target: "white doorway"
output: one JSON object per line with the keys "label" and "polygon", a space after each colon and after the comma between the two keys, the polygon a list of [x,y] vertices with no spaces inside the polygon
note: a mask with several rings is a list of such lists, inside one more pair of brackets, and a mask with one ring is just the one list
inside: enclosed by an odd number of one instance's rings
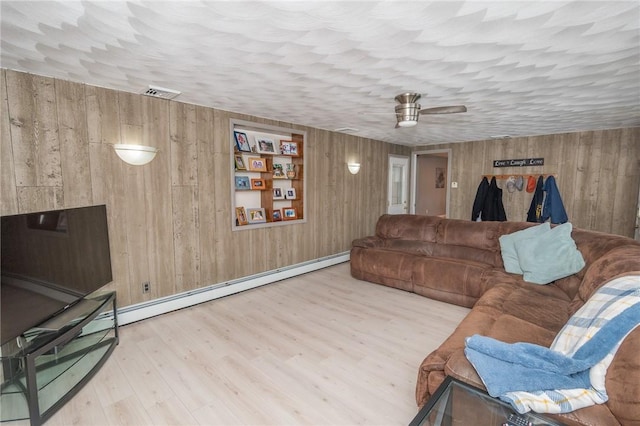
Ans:
{"label": "white doorway", "polygon": [[412,154],[412,159],[411,198],[413,202],[411,206],[411,213],[444,217],[449,217],[450,207],[451,165],[451,149],[444,150],[418,151]]}
{"label": "white doorway", "polygon": [[408,213],[409,201],[409,157],[394,156],[390,154],[389,158],[388,179],[388,205],[387,214],[401,214]]}

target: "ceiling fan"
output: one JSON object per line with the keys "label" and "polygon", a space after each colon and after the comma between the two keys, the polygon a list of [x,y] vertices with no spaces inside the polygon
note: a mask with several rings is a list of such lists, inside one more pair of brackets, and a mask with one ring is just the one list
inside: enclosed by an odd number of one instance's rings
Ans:
{"label": "ceiling fan", "polygon": [[412,127],[418,124],[419,115],[424,114],[445,114],[466,112],[467,108],[463,105],[436,107],[421,109],[421,105],[417,103],[421,96],[419,93],[404,93],[396,96],[395,99],[399,104],[395,106],[395,110],[397,121],[396,128],[401,127]]}

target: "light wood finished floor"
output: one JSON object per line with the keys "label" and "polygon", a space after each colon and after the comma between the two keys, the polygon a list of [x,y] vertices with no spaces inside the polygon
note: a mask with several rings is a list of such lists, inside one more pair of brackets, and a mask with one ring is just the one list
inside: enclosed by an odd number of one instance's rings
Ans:
{"label": "light wood finished floor", "polygon": [[419,363],[451,333],[469,310],[391,288],[353,279],[349,273],[349,263],[339,265],[133,324],[121,327],[121,342],[103,368],[81,392],[47,422],[47,426],[64,425],[407,425],[418,411],[414,401],[414,387]]}

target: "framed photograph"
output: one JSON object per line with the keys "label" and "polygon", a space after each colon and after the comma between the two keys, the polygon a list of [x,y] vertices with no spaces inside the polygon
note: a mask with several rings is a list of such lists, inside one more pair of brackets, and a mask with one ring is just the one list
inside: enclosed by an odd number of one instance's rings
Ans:
{"label": "framed photograph", "polygon": [[248,223],[247,217],[246,215],[245,208],[243,207],[237,207],[235,208],[236,214],[236,221],[238,226],[247,225]]}
{"label": "framed photograph", "polygon": [[238,151],[245,152],[251,152],[251,148],[249,142],[248,136],[244,132],[234,131],[234,136],[236,143],[236,147]]}
{"label": "framed photograph", "polygon": [[298,143],[293,141],[281,140],[280,143],[280,151],[282,155],[286,155],[297,156],[299,155],[298,150]]}
{"label": "framed photograph", "polygon": [[272,220],[273,222],[282,221],[282,214],[280,209],[274,209],[272,215]]}
{"label": "framed photograph", "polygon": [[261,153],[272,154],[276,154],[276,147],[274,141],[270,139],[262,137],[256,137],[256,152]]}
{"label": "framed photograph", "polygon": [[249,177],[245,176],[235,176],[235,189],[238,190],[250,190],[251,188]]}
{"label": "framed photograph", "polygon": [[244,161],[242,155],[235,155],[235,169],[238,170],[246,170],[246,165],[245,167]]}
{"label": "framed photograph", "polygon": [[263,208],[248,208],[247,211],[247,215],[248,223],[252,224],[255,223],[264,223],[266,222],[266,218],[265,209]]}
{"label": "framed photograph", "polygon": [[285,195],[283,189],[279,187],[274,187],[273,190],[273,200],[283,200],[285,199]]}
{"label": "framed photograph", "polygon": [[273,178],[276,179],[286,179],[287,177],[285,173],[284,166],[283,164],[278,163],[274,163],[273,166]]}
{"label": "framed photograph", "polygon": [[258,157],[249,157],[247,160],[248,166],[248,171],[252,171],[267,172],[266,161],[264,158]]}
{"label": "framed photograph", "polygon": [[296,194],[296,190],[293,188],[287,188],[285,191],[285,198],[289,200],[294,200],[297,198]]}
{"label": "framed photograph", "polygon": [[250,181],[251,185],[251,189],[258,190],[262,190],[266,189],[266,184],[264,179],[261,179],[257,178],[255,179],[251,179]]}
{"label": "framed photograph", "polygon": [[445,169],[443,168],[437,168],[436,166],[435,171],[435,188],[444,188],[445,186]]}
{"label": "framed photograph", "polygon": [[295,208],[291,207],[285,207],[287,208],[283,208],[283,219],[286,220],[293,220],[297,219],[297,212]]}

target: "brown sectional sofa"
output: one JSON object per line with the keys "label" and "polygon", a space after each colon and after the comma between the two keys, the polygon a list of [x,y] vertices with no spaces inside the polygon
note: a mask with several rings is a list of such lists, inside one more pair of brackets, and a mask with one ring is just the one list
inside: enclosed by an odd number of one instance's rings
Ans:
{"label": "brown sectional sofa", "polygon": [[[441,346],[426,357],[419,368],[416,390],[416,399],[419,406],[423,406],[447,375],[482,388],[482,382],[463,352],[465,338],[474,334],[489,336],[510,343],[521,341],[533,343],[548,347],[569,318],[602,285],[612,278],[625,273],[640,271],[640,244],[630,238],[573,228],[572,236],[587,265],[577,273],[547,285],[525,283],[521,276],[504,271],[498,237],[535,225],[530,223],[504,222],[476,222],[415,215],[383,215],[378,219],[375,236],[354,240],[351,251],[351,274],[356,278],[405,290],[438,300],[471,308],[470,312]],[[609,402],[555,416],[562,422],[571,425],[640,425],[640,328],[636,328],[623,342],[607,372],[606,385]]]}

